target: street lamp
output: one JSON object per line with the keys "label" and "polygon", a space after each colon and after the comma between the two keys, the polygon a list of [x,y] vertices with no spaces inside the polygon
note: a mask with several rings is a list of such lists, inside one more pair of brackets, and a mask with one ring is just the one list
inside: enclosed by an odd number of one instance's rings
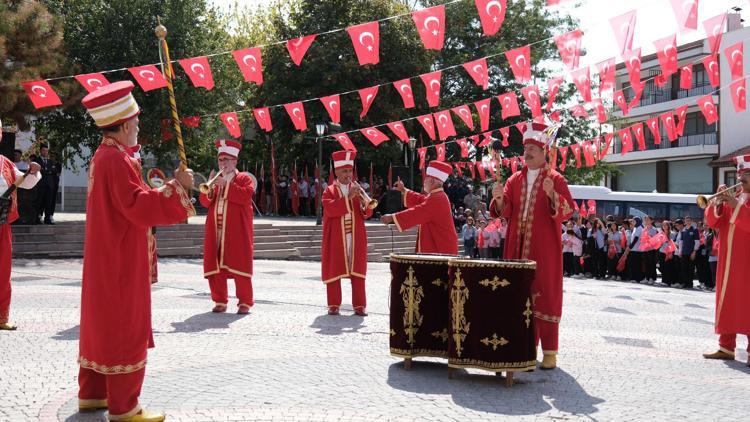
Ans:
{"label": "street lamp", "polygon": [[409,184],[410,189],[414,189],[414,177],[413,166],[415,158],[414,155],[416,143],[417,142],[416,138],[412,137],[410,137],[408,141],[408,143],[410,150],[411,156],[410,165]]}
{"label": "street lamp", "polygon": [[[327,125],[324,123],[319,123],[315,125],[315,128],[317,136],[316,141],[318,144],[318,177],[322,179],[322,140],[327,130]],[[317,213],[316,225],[322,225],[322,194],[321,190],[322,184],[319,179],[318,188],[316,191],[317,206],[316,215]]]}

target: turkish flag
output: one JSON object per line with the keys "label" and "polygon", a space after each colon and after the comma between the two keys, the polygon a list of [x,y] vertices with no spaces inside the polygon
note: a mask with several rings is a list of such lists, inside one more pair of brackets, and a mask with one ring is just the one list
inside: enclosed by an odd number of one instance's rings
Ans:
{"label": "turkish flag", "polygon": [[566,167],[567,163],[568,146],[565,146],[558,149],[558,153],[561,159],[560,166],[559,164],[559,169],[560,171],[564,171]]}
{"label": "turkish flag", "polygon": [[745,79],[740,79],[732,83],[729,88],[731,92],[734,108],[736,112],[744,112],[746,109],[747,100],[746,99],[746,83]]}
{"label": "turkish flag", "polygon": [[718,120],[718,114],[713,98],[713,94],[708,94],[698,99],[697,103],[706,120],[706,124],[710,125],[716,123]]}
{"label": "turkish flag", "polygon": [[507,9],[507,0],[475,0],[475,3],[482,27],[485,36],[491,36],[497,33],[501,27],[504,21]]}
{"label": "turkish flag", "polygon": [[309,48],[317,36],[313,34],[302,37],[291,39],[286,42],[286,47],[293,62],[298,66],[300,66],[301,62]]}
{"label": "turkish flag", "polygon": [[511,127],[507,126],[499,129],[500,132],[502,137],[502,145],[503,147],[507,147],[509,146],[510,128]]}
{"label": "turkish flag", "polygon": [[247,48],[233,51],[232,54],[246,82],[253,82],[258,85],[262,85],[263,81],[261,48],[256,47],[254,48]]}
{"label": "turkish flag", "polygon": [[284,104],[284,108],[285,108],[296,129],[300,131],[304,131],[307,130],[307,125],[305,115],[304,107],[301,101],[292,103]]}
{"label": "turkish flag", "polygon": [[595,164],[595,158],[593,152],[592,145],[592,141],[584,141],[581,145],[584,157],[586,167],[593,167]]}
{"label": "turkish flag", "polygon": [[565,66],[570,70],[577,69],[579,65],[581,43],[583,32],[579,29],[559,35],[554,38],[556,44],[560,55]]}
{"label": "turkish flag", "polygon": [[456,136],[456,132],[452,120],[451,115],[449,110],[445,110],[438,112],[434,113],[434,119],[437,126],[438,135],[439,139],[444,140],[449,137]]}
{"label": "turkish flag", "polygon": [[664,74],[659,74],[654,77],[654,83],[657,87],[662,88],[664,88],[668,81]]}
{"label": "turkish flag", "polygon": [[197,116],[186,116],[181,118],[182,123],[186,126],[191,128],[195,128],[199,127],[201,121],[201,117]]}
{"label": "turkish flag", "polygon": [[717,54],[713,54],[713,55],[705,57],[702,61],[705,70],[707,75],[708,75],[709,81],[712,87],[717,88],[720,84],[720,78],[718,58]]}
{"label": "turkish flag", "polygon": [[591,106],[596,112],[597,118],[598,123],[602,124],[607,121],[607,114],[601,98],[595,98],[590,102]]}
{"label": "turkish flag", "polygon": [[374,127],[369,128],[360,130],[361,133],[376,147],[382,143],[388,141],[389,139],[384,133]]}
{"label": "turkish flag", "polygon": [[636,23],[637,10],[633,10],[626,13],[610,19],[610,23],[614,32],[614,34],[618,44],[618,52],[622,55],[627,51],[631,50],[632,47]]}
{"label": "turkish flag", "polygon": [[591,215],[596,215],[597,210],[596,201],[591,199],[590,198],[587,202],[588,206],[588,214]]}
{"label": "turkish flag", "polygon": [[613,133],[606,133],[604,136],[605,141],[605,145],[603,150],[601,154],[599,155],[602,157],[607,154],[608,154],[612,145],[615,134]]}
{"label": "turkish flag", "polygon": [[484,162],[480,160],[476,160],[474,164],[478,172],[480,181],[484,182],[486,179],[486,174],[484,164]]}
{"label": "turkish flag", "polygon": [[375,21],[350,27],[346,29],[350,36],[360,65],[375,64],[379,63],[379,22]]}
{"label": "turkish flag", "polygon": [[646,122],[654,139],[654,145],[660,145],[661,141],[661,134],[659,124],[659,117],[648,118]]}
{"label": "turkish flag", "polygon": [[522,94],[525,100],[531,111],[533,117],[536,118],[542,116],[541,101],[538,87],[535,85],[531,85],[525,87],[521,89]]}
{"label": "turkish flag", "polygon": [[680,68],[680,89],[688,90],[692,88],[693,67],[691,63],[687,65]]}
{"label": "turkish flag", "polygon": [[415,106],[412,88],[411,87],[411,83],[409,78],[393,82],[394,87],[401,96],[405,109],[414,108]]}
{"label": "turkish flag", "polygon": [[680,31],[687,29],[697,30],[698,6],[698,0],[671,0],[672,6]]}
{"label": "turkish flag", "polygon": [[488,130],[489,126],[490,118],[490,110],[491,98],[481,100],[477,101],[474,104],[477,110],[480,122],[480,130],[484,131]]}
{"label": "turkish flag", "polygon": [[426,115],[418,116],[417,119],[419,123],[420,123],[431,140],[436,140],[435,126],[432,114],[428,114]]}
{"label": "turkish flag", "polygon": [[441,50],[444,44],[445,26],[445,5],[440,5],[416,11],[412,13],[412,17],[422,42],[426,49],[437,50]]}
{"label": "turkish flag", "polygon": [[417,149],[417,151],[420,161],[419,168],[422,169],[425,167],[426,156],[427,148],[425,147],[421,147]]}
{"label": "turkish flag", "polygon": [[188,76],[192,84],[196,87],[202,87],[208,90],[212,90],[214,87],[214,82],[211,69],[207,57],[204,56],[179,60],[179,62],[185,72]]}
{"label": "turkish flag", "polygon": [[600,85],[599,90],[600,94],[605,91],[614,90],[615,84],[615,58],[611,58],[597,64],[597,69],[599,76]]}
{"label": "turkish flag", "polygon": [[561,119],[561,112],[558,110],[555,111],[549,114],[549,116],[550,120],[560,123]]}
{"label": "turkish flag", "polygon": [[729,62],[732,80],[736,80],[744,77],[744,40],[730,46],[724,50],[728,62]]}
{"label": "turkish flag", "polygon": [[590,102],[592,98],[591,84],[590,77],[590,67],[578,69],[571,73],[574,83],[578,89],[581,94],[584,101],[586,102]]}
{"label": "turkish flag", "polygon": [[588,119],[589,115],[584,106],[580,104],[572,105],[569,109],[573,117]]}
{"label": "turkish flag", "polygon": [[430,107],[434,107],[438,106],[440,101],[441,79],[441,71],[437,71],[426,74],[419,75],[425,85],[427,102]]}
{"label": "turkish flag", "polygon": [[629,126],[635,135],[636,140],[638,145],[638,149],[642,151],[646,150],[645,139],[645,135],[642,122],[640,122]]}
{"label": "turkish flag", "polygon": [[674,109],[677,115],[677,119],[676,132],[678,136],[684,136],[684,131],[686,120],[688,105],[684,105]]}
{"label": "turkish flag", "polygon": [[437,161],[445,161],[445,156],[446,148],[445,143],[441,143],[441,144],[436,145]]}
{"label": "turkish flag", "polygon": [[630,102],[629,106],[631,109],[637,107],[641,99],[645,87],[647,83],[646,81],[640,82],[642,81],[638,81],[632,85],[631,88],[633,92],[633,97]]}
{"label": "turkish flag", "polygon": [[618,135],[621,141],[621,155],[624,155],[632,151],[633,151],[632,136],[630,129],[630,126],[618,131]]}
{"label": "turkish flag", "polygon": [[409,141],[409,136],[401,120],[396,122],[390,122],[386,124],[392,132],[403,142],[408,143]]}
{"label": "turkish flag", "polygon": [[459,145],[461,149],[461,158],[468,158],[469,154],[468,142],[467,142],[465,138],[462,138],[456,141]]}
{"label": "turkish flag", "polygon": [[471,135],[473,136],[469,136],[469,138],[474,146],[478,146],[480,142],[480,138],[479,135]]}
{"label": "turkish flag", "polygon": [[75,78],[84,88],[89,93],[94,91],[97,89],[110,84],[103,74],[99,73],[91,73],[87,74],[76,75]]}
{"label": "turkish flag", "polygon": [[472,114],[470,108],[466,105],[463,105],[455,107],[450,110],[455,114],[465,123],[469,130],[474,131],[474,123]]}
{"label": "turkish flag", "polygon": [[340,111],[341,107],[339,94],[335,94],[333,95],[319,98],[330,117],[332,122],[338,124],[340,123]]}
{"label": "turkish flag", "polygon": [[257,108],[253,109],[253,114],[260,128],[267,132],[271,131],[273,127],[272,122],[270,116],[270,112],[268,107],[261,108]]}
{"label": "turkish flag", "polygon": [[672,143],[678,139],[677,131],[674,119],[674,111],[670,111],[664,113],[660,115],[661,120],[665,126],[667,133],[668,138]]}
{"label": "turkish flag", "polygon": [[486,58],[482,58],[480,59],[465,63],[463,65],[464,68],[473,80],[478,86],[482,86],[484,90],[487,90],[489,86],[488,71],[487,65]]}
{"label": "turkish flag", "polygon": [[555,77],[548,80],[548,99],[546,107],[546,112],[547,110],[548,114],[552,107],[560,87],[563,82],[564,78],[560,76],[561,77]]}
{"label": "turkish flag", "polygon": [[659,63],[664,77],[668,77],[677,72],[678,67],[677,58],[676,35],[672,35],[658,40],[654,42]]}
{"label": "turkish flag", "polygon": [[228,113],[223,113],[219,116],[221,120],[224,124],[228,131],[231,136],[235,138],[241,138],[241,129],[239,124],[238,117],[236,112],[226,112]]}
{"label": "turkish flag", "polygon": [[634,50],[630,50],[624,54],[623,58],[627,69],[629,74],[631,85],[635,85],[636,83],[640,82],[641,78],[640,74],[642,65],[641,56],[641,50],[642,49],[638,48]]}
{"label": "turkish flag", "polygon": [[362,110],[360,114],[360,119],[363,119],[368,112],[378,92],[379,86],[372,86],[374,87],[365,88],[358,90],[362,105]]}
{"label": "turkish flag", "polygon": [[709,45],[709,48],[712,54],[716,54],[721,46],[721,42],[724,31],[724,27],[727,19],[727,13],[722,13],[722,14],[715,16],[704,21],[703,24]]}
{"label": "turkish flag", "polygon": [[578,143],[574,142],[569,146],[571,151],[573,152],[573,155],[576,161],[576,168],[581,168],[580,151],[580,146]]}
{"label": "turkish flag", "polygon": [[346,133],[337,133],[339,134],[334,134],[332,135],[339,143],[344,149],[350,151],[355,151],[356,153],[357,149],[354,146],[354,145]]}
{"label": "turkish flag", "polygon": [[531,81],[531,68],[530,45],[524,45],[526,46],[504,52],[515,78],[516,82],[523,84],[525,84]]}
{"label": "turkish flag", "polygon": [[525,123],[527,122],[519,122],[514,125],[516,128],[520,133],[523,136],[526,131],[527,124]]}
{"label": "turkish flag", "polygon": [[623,90],[618,90],[613,93],[613,101],[621,108],[623,115],[623,116],[627,116],[629,113],[629,107],[627,102],[622,91]]}
{"label": "turkish flag", "polygon": [[145,66],[134,67],[127,69],[136,80],[140,87],[146,92],[157,89],[163,88],[167,86],[167,81],[159,70],[153,65],[143,65]]}
{"label": "turkish flag", "polygon": [[517,96],[513,91],[508,93],[497,96],[497,98],[501,106],[501,115],[503,119],[520,115],[520,111],[517,100]]}

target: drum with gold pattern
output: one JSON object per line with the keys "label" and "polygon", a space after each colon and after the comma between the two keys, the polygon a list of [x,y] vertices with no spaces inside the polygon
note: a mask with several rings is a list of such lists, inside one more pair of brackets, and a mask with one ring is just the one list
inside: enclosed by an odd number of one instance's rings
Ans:
{"label": "drum with gold pattern", "polygon": [[448,306],[448,261],[457,257],[450,255],[424,254],[404,255],[390,254],[391,280],[390,303],[390,350],[392,355],[405,358],[422,356],[447,358],[449,321]]}
{"label": "drum with gold pattern", "polygon": [[536,364],[536,351],[531,290],[531,285],[535,275],[536,262],[527,260],[486,261],[482,260],[454,259],[449,262],[449,305],[450,321],[448,345],[448,362],[450,368],[474,368],[497,372],[511,372],[533,370]]}

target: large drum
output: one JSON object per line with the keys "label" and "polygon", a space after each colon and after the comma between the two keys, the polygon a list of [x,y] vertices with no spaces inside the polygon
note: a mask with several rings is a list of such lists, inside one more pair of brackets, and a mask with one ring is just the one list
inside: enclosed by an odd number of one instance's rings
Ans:
{"label": "large drum", "polygon": [[438,357],[447,358],[449,321],[448,306],[448,262],[457,257],[450,255],[404,255],[390,254],[391,278],[390,305],[390,350],[392,355],[405,358],[409,363],[412,357]]}
{"label": "large drum", "polygon": [[535,275],[536,262],[527,260],[488,261],[456,259],[449,262],[449,299],[450,323],[448,345],[448,362],[450,368],[475,368],[489,371],[510,373],[512,383],[512,372],[533,370],[536,364],[536,350],[531,285]]}

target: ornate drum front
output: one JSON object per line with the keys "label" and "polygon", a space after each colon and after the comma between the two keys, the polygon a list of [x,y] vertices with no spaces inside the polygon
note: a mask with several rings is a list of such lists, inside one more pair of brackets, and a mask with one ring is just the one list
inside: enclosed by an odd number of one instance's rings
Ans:
{"label": "ornate drum front", "polygon": [[536,262],[527,260],[486,261],[456,259],[449,262],[449,299],[450,321],[448,347],[448,363],[451,368],[476,368],[496,372],[509,372],[533,370],[536,364],[536,350],[531,285],[535,275]]}
{"label": "ornate drum front", "polygon": [[390,350],[392,355],[405,358],[422,356],[447,358],[449,321],[448,306],[448,261],[457,257],[450,255],[404,255],[390,254],[391,280],[390,303]]}

